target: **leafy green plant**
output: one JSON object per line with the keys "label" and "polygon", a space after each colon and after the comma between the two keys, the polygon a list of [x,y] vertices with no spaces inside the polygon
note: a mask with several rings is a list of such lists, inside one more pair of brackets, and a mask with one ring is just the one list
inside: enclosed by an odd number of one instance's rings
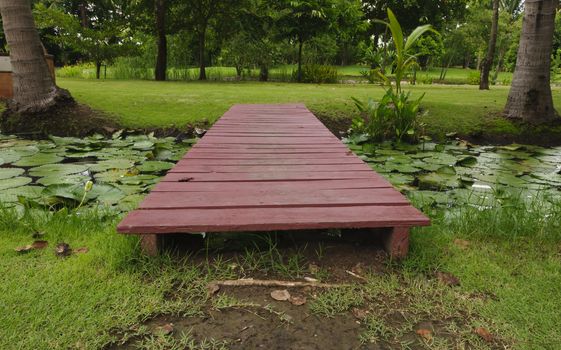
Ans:
{"label": "leafy green plant", "polygon": [[[375,22],[383,24],[390,30],[391,34],[392,43],[395,50],[393,63],[395,80],[395,90],[398,95],[402,91],[401,84],[407,72],[414,67],[418,66],[417,59],[417,55],[412,53],[416,50],[415,45],[424,34],[431,32],[438,34],[438,32],[433,29],[431,25],[423,25],[415,28],[408,37],[404,37],[402,27],[391,9],[387,8],[388,22],[379,20]],[[389,77],[383,71],[379,70],[378,74],[388,88],[393,89],[393,86]]]}
{"label": "leafy green plant", "polygon": [[415,28],[409,36],[405,38],[400,24],[392,11],[388,8],[387,12],[389,21],[376,21],[387,26],[391,33],[392,41],[395,51],[393,62],[395,81],[395,89],[390,78],[384,71],[377,69],[370,71],[366,77],[371,82],[376,74],[387,88],[386,93],[380,101],[376,102],[371,99],[366,103],[353,99],[361,115],[353,121],[351,131],[362,135],[364,140],[381,141],[389,139],[417,141],[419,137],[418,133],[420,124],[418,120],[420,113],[420,103],[425,94],[415,100],[410,100],[410,93],[403,92],[401,85],[406,74],[411,68],[418,67],[417,60],[417,55],[413,54],[416,44],[422,35],[430,31],[439,34],[429,25],[425,25]]}
{"label": "leafy green plant", "polygon": [[367,135],[367,139],[378,142],[389,139],[416,141],[418,137],[418,131],[421,125],[418,120],[420,112],[420,104],[424,94],[415,100],[410,100],[410,93],[401,92],[397,95],[392,89],[388,89],[380,101],[376,101],[369,99],[367,103],[354,99],[356,106],[361,113],[360,117],[354,119],[351,127],[352,131]]}
{"label": "leafy green plant", "polygon": [[467,79],[467,83],[470,85],[478,85],[480,80],[480,71],[474,71],[470,72]]}
{"label": "leafy green plant", "polygon": [[[326,65],[310,64],[302,66],[302,82],[307,83],[314,83],[318,84],[325,83],[338,83],[338,72],[336,67]],[[294,70],[293,75],[293,79],[297,81],[297,76],[298,72]]]}

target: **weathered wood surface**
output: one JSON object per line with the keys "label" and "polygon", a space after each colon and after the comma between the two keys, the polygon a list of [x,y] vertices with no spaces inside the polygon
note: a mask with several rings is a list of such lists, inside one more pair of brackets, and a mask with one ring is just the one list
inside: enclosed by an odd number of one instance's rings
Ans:
{"label": "weathered wood surface", "polygon": [[118,232],[140,234],[147,239],[144,245],[147,252],[153,254],[157,245],[157,235],[171,233],[255,231],[338,228],[390,228],[385,241],[389,252],[398,258],[407,252],[409,226],[429,225],[429,219],[416,209],[388,182],[352,153],[302,104],[286,105],[237,105],[232,107],[158,184],[135,211],[131,212],[118,226]]}

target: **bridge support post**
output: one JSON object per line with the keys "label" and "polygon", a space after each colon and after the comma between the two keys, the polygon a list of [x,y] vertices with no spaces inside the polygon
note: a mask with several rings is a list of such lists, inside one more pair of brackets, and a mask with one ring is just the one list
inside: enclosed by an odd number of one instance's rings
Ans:
{"label": "bridge support post", "polygon": [[394,227],[390,231],[385,238],[384,243],[385,249],[392,258],[396,259],[400,259],[404,258],[407,254],[409,246],[409,227]]}
{"label": "bridge support post", "polygon": [[149,256],[157,256],[159,251],[161,238],[156,234],[142,234],[141,237],[141,249],[143,253]]}

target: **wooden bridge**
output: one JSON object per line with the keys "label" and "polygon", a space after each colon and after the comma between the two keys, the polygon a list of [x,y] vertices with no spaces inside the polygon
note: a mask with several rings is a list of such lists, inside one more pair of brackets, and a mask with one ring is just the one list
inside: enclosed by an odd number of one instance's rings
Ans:
{"label": "wooden bridge", "polygon": [[407,199],[347,148],[302,104],[284,105],[236,105],[223,115],[197,144],[168,173],[139,206],[118,225],[118,233],[142,234],[142,247],[147,254],[157,254],[159,235],[173,233],[232,232],[343,228],[388,228],[384,244],[391,255],[401,257],[408,253],[409,227],[429,225],[429,219],[412,206]]}

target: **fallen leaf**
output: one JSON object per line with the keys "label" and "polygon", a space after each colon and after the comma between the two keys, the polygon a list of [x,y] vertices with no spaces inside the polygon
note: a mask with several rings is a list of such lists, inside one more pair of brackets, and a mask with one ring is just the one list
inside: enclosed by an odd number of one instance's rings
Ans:
{"label": "fallen leaf", "polygon": [[89,252],[89,249],[86,247],[79,247],[81,248],[77,248],[75,251],[76,254],[84,254]]}
{"label": "fallen leaf", "polygon": [[491,342],[493,339],[493,337],[491,333],[486,329],[482,327],[476,327],[474,331],[475,333],[487,342]]}
{"label": "fallen leaf", "polygon": [[211,283],[207,285],[207,290],[210,296],[211,295],[215,294],[220,290],[220,286],[218,284],[214,283]]}
{"label": "fallen leaf", "polygon": [[275,290],[270,294],[272,298],[278,301],[284,301],[289,300],[291,296],[289,292],[285,289],[286,290]]}
{"label": "fallen leaf", "polygon": [[432,331],[428,329],[418,329],[417,331],[416,329],[416,334],[417,334],[427,341],[431,341],[433,338]]}
{"label": "fallen leaf", "polygon": [[27,253],[33,250],[33,246],[31,245],[27,245],[25,246],[21,246],[14,249],[17,253]]}
{"label": "fallen leaf", "polygon": [[352,272],[358,275],[362,275],[364,272],[364,267],[363,263],[359,262],[351,269]]}
{"label": "fallen leaf", "polygon": [[307,300],[305,296],[297,295],[295,296],[290,296],[289,300],[291,304],[295,305],[296,306],[300,306],[305,304]]}
{"label": "fallen leaf", "polygon": [[455,245],[462,249],[467,249],[469,247],[470,243],[469,241],[461,239],[455,239],[454,242]]}
{"label": "fallen leaf", "polygon": [[65,257],[70,255],[72,251],[70,247],[67,243],[59,243],[55,248],[55,254],[59,257]]}
{"label": "fallen leaf", "polygon": [[47,247],[48,246],[48,242],[43,240],[36,240],[38,241],[34,241],[31,246],[32,246],[33,249],[43,249]]}
{"label": "fallen leaf", "polygon": [[442,272],[438,271],[437,273],[436,271],[436,276],[440,282],[441,281],[444,284],[448,286],[459,286],[460,282],[458,278],[452,274],[447,272]]}
{"label": "fallen leaf", "polygon": [[169,335],[174,332],[174,327],[173,323],[169,323],[156,328],[157,332],[164,335]]}
{"label": "fallen leaf", "polygon": [[367,310],[357,308],[353,308],[352,310],[352,314],[359,320],[365,320],[368,315],[369,311]]}

